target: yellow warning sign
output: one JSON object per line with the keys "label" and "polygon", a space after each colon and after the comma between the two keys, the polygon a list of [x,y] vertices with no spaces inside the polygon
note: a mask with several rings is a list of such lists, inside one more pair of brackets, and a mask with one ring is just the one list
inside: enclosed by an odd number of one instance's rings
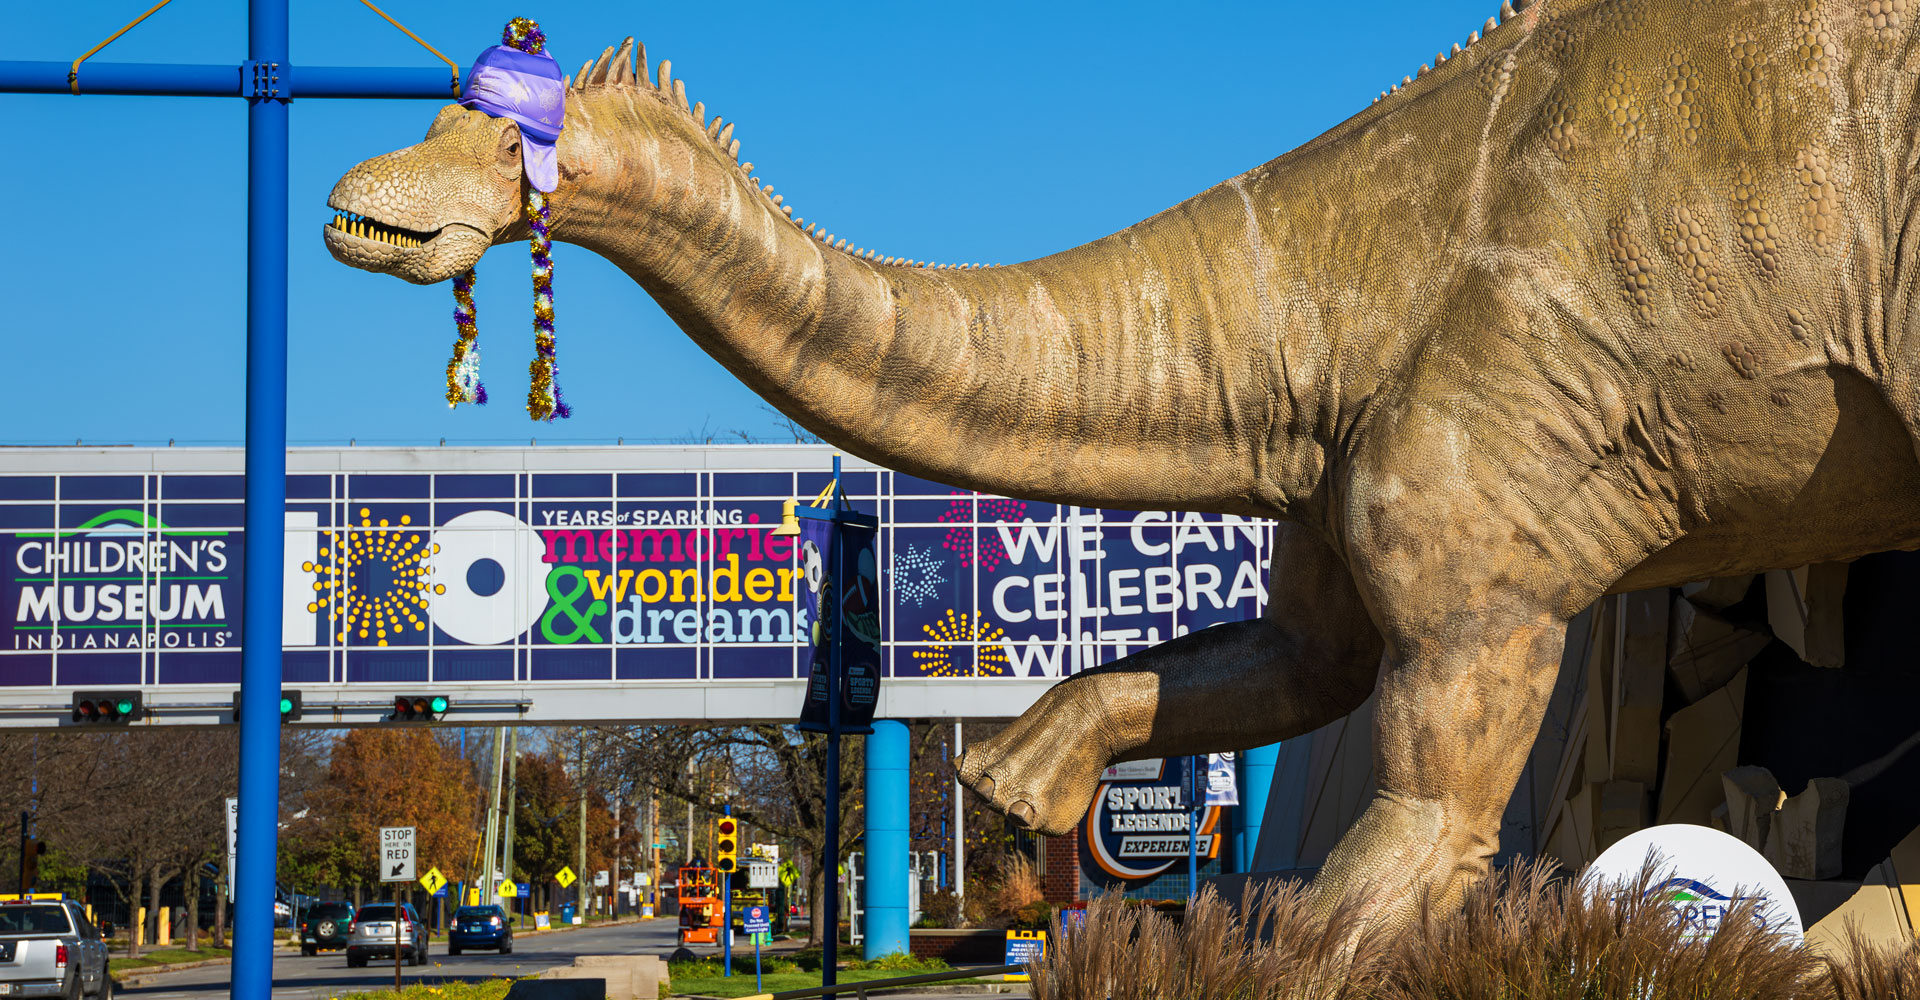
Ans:
{"label": "yellow warning sign", "polygon": [[563,866],[554,876],[555,880],[559,883],[562,888],[570,887],[577,879],[576,874],[568,867]]}
{"label": "yellow warning sign", "polygon": [[501,897],[509,898],[517,896],[518,892],[516,884],[511,881],[504,881],[498,884],[497,890],[497,894]]}
{"label": "yellow warning sign", "polygon": [[420,877],[419,881],[430,894],[437,894],[447,884],[447,880],[443,874],[439,872],[437,868],[430,868],[426,874]]}

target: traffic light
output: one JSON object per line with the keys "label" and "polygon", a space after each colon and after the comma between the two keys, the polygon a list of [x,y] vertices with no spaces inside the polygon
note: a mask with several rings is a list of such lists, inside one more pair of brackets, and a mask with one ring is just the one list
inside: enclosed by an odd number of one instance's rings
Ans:
{"label": "traffic light", "polygon": [[24,845],[22,863],[22,893],[30,893],[37,887],[39,858],[48,851],[46,843],[37,839],[27,840]]}
{"label": "traffic light", "polygon": [[737,821],[731,817],[723,817],[717,822],[716,857],[714,868],[722,874],[730,874],[736,872],[738,868],[737,858],[738,846]]}
{"label": "traffic light", "polygon": [[402,722],[437,722],[450,706],[450,701],[445,695],[401,695],[395,697],[393,713],[389,717],[389,721]]}
{"label": "traffic light", "polygon": [[[282,724],[300,720],[302,713],[302,694],[299,690],[282,689],[279,702]],[[235,691],[232,698],[232,711],[234,723],[239,723],[241,715],[241,692]]]}
{"label": "traffic light", "polygon": [[77,691],[72,693],[71,719],[76,724],[106,723],[111,724],[129,724],[144,717],[142,694],[137,691]]}

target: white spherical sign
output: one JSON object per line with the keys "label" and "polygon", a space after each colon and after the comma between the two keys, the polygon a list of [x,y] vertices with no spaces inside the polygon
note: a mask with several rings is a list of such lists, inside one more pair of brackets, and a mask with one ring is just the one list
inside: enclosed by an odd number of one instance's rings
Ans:
{"label": "white spherical sign", "polygon": [[1758,897],[1752,916],[1769,930],[1798,943],[1804,932],[1798,909],[1781,876],[1762,855],[1738,839],[1709,827],[1687,824],[1669,824],[1635,832],[1607,849],[1585,872],[1581,882],[1591,890],[1614,890],[1636,884],[1645,866],[1652,860],[1655,874],[1647,892],[1648,899],[1666,901],[1685,924],[1688,937],[1710,937],[1738,902]]}

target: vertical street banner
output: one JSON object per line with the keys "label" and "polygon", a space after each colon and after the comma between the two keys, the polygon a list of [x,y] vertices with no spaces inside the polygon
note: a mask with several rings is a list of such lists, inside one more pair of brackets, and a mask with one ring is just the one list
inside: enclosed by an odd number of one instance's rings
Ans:
{"label": "vertical street banner", "polygon": [[1240,805],[1238,793],[1235,752],[1229,751],[1209,754],[1207,758],[1206,769],[1205,806],[1236,806]]}
{"label": "vertical street banner", "polygon": [[839,722],[843,729],[865,730],[871,723],[877,704],[882,666],[881,593],[874,527],[853,522],[801,518],[797,553],[803,581],[802,602],[813,631],[805,655],[809,683],[800,721],[803,726],[825,730],[831,724],[827,679],[838,649]]}

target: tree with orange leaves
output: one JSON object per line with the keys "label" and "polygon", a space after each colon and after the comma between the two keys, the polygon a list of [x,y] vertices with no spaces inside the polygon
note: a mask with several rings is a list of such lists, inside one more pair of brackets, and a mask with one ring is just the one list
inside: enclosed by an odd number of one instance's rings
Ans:
{"label": "tree with orange leaves", "polygon": [[458,755],[457,748],[431,729],[394,727],[350,730],[334,742],[326,781],[310,796],[311,809],[288,833],[289,851],[315,860],[318,880],[340,886],[378,883],[378,840],[381,827],[415,826],[417,873],[436,867],[451,880],[466,878],[478,835],[479,790],[472,766]]}

